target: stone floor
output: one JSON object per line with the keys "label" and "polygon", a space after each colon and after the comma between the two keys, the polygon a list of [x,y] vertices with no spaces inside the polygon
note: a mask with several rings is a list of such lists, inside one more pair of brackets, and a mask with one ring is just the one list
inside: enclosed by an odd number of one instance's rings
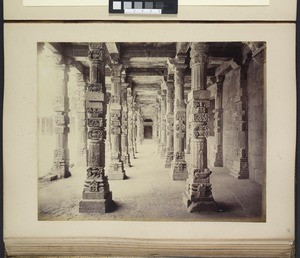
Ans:
{"label": "stone floor", "polygon": [[185,207],[182,200],[183,193],[185,189],[185,181],[172,181],[170,175],[170,170],[164,168],[164,160],[160,158],[157,152],[157,144],[150,140],[146,140],[138,149],[137,158],[132,160],[132,167],[126,168],[126,172],[128,179],[120,181],[110,181],[110,186],[115,204],[112,212],[104,214],[80,214],[78,211],[78,205],[81,198],[84,180],[86,175],[85,168],[74,167],[70,178],[49,182],[39,180],[39,220],[139,220],[206,221],[264,221],[264,216],[261,216],[263,203],[262,200],[262,187],[254,181],[248,180],[239,180],[229,175],[229,171],[224,168],[211,168],[212,172],[211,180],[212,184],[214,197],[218,204],[218,212],[194,213],[189,213]]}

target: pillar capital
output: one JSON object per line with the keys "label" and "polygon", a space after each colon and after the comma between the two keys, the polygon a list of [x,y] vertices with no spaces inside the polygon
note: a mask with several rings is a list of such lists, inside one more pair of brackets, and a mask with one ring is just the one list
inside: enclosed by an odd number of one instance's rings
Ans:
{"label": "pillar capital", "polygon": [[190,64],[191,67],[195,65],[199,65],[203,66],[207,64],[208,60],[208,49],[209,49],[207,44],[202,42],[196,42],[198,43],[193,42],[192,44],[191,42],[191,50],[190,55],[191,59]]}
{"label": "pillar capital", "polygon": [[121,74],[123,67],[122,65],[117,63],[118,64],[111,64],[110,69],[111,67],[112,73],[112,78],[117,77],[120,81],[121,83]]}
{"label": "pillar capital", "polygon": [[90,42],[89,47],[88,57],[91,62],[99,62],[103,61],[103,43],[91,43]]}

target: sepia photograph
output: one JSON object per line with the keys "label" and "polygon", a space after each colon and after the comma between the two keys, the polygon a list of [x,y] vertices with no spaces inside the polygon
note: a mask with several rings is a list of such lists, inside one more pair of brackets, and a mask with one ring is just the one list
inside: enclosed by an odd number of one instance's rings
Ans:
{"label": "sepia photograph", "polygon": [[252,41],[194,42],[37,42],[37,149],[38,221],[76,220],[137,221],[175,221],[266,222],[266,131],[266,42]]}

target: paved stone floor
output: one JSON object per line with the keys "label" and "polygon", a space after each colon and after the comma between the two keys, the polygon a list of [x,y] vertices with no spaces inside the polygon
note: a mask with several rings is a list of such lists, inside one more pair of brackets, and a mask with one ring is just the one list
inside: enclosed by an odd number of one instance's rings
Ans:
{"label": "paved stone floor", "polygon": [[248,180],[239,180],[229,175],[229,171],[224,168],[211,168],[212,172],[211,180],[212,184],[214,197],[218,204],[218,212],[194,213],[187,212],[182,200],[183,193],[185,189],[185,181],[172,181],[170,175],[170,169],[164,169],[164,160],[160,158],[157,152],[157,144],[150,140],[146,140],[138,149],[137,158],[132,160],[132,167],[126,168],[126,172],[128,179],[120,181],[110,181],[110,186],[115,204],[112,212],[104,214],[80,214],[78,211],[79,202],[81,199],[83,184],[85,177],[85,168],[75,167],[71,170],[72,174],[70,178],[49,182],[39,181],[39,220],[137,220],[208,221],[263,221],[262,210],[262,187],[254,181]]}

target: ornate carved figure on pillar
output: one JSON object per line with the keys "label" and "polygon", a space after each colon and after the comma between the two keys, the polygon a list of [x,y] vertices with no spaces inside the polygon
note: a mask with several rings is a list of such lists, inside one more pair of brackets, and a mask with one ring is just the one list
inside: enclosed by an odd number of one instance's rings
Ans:
{"label": "ornate carved figure on pillar", "polygon": [[189,212],[200,211],[217,210],[217,205],[212,194],[212,187],[210,181],[210,176],[211,172],[207,166],[207,124],[208,118],[207,109],[210,103],[209,101],[210,93],[207,89],[206,82],[206,74],[208,55],[208,46],[204,43],[191,43],[191,61],[190,65],[192,74],[191,88],[191,92],[189,95],[189,103],[191,106],[192,112],[191,127],[191,131],[193,139],[191,141],[191,164],[186,185],[186,191],[184,194],[184,202]]}
{"label": "ornate carved figure on pillar", "polygon": [[223,119],[222,98],[222,90],[223,86],[224,76],[218,76],[216,77],[217,81],[217,86],[215,103],[214,118],[214,127],[215,147],[214,145],[215,151],[215,155],[214,166],[217,167],[222,167],[223,165]]}
{"label": "ornate carved figure on pillar", "polygon": [[125,83],[125,75],[126,74],[122,75],[121,95],[122,111],[122,117],[121,136],[121,159],[123,162],[123,164],[128,166],[129,167],[131,166],[130,161],[130,157],[128,149],[128,110],[127,95],[127,91],[128,83]]}
{"label": "ornate carved figure on pillar", "polygon": [[105,128],[106,124],[105,117],[106,113],[105,94],[105,65],[103,61],[103,43],[92,43],[89,45],[90,73],[90,83],[87,88],[86,93],[86,108],[87,116],[88,138],[88,159],[87,178],[85,181],[82,200],[79,204],[79,212],[84,213],[104,213],[109,210],[112,200],[112,194],[109,189],[108,179],[105,175]]}
{"label": "ornate carved figure on pillar", "polygon": [[111,67],[112,68],[111,89],[111,99],[110,103],[111,111],[110,109],[111,117],[110,116],[111,122],[110,126],[111,134],[111,161],[107,175],[108,175],[108,179],[113,180],[122,180],[126,178],[123,162],[121,159],[121,123],[122,119],[121,104],[121,73],[122,65],[117,63],[113,63]]}
{"label": "ornate carved figure on pillar", "polygon": [[87,166],[87,134],[86,119],[86,115],[85,96],[86,84],[84,76],[81,72],[78,71],[77,75],[76,73],[77,79],[77,103],[76,107],[77,115],[77,128],[78,132],[77,143],[77,165],[80,166]]}
{"label": "ornate carved figure on pillar", "polygon": [[161,158],[165,158],[166,152],[166,90],[162,90],[161,93],[161,148],[160,152]]}
{"label": "ornate carved figure on pillar", "polygon": [[167,86],[167,99],[166,104],[167,102],[166,117],[166,153],[167,151],[166,156],[165,168],[170,168],[173,160],[174,152],[174,75],[169,75],[166,82]]}
{"label": "ornate carved figure on pillar", "polygon": [[55,125],[54,129],[56,136],[56,146],[54,150],[54,161],[53,166],[51,170],[50,180],[58,178],[66,178],[72,175],[69,170],[69,157],[68,140],[69,126],[68,128],[69,120],[69,101],[67,84],[68,82],[68,71],[69,69],[62,55],[58,54],[54,54],[56,62],[57,70],[57,95],[55,101],[55,108],[54,106],[55,114]]}
{"label": "ornate carved figure on pillar", "polygon": [[175,65],[175,96],[174,119],[174,162],[171,171],[171,175],[173,180],[186,180],[188,175],[187,168],[187,164],[185,160],[184,146],[186,127],[186,113],[184,99],[183,79],[184,73],[184,69],[188,66],[185,63],[185,56],[177,57]]}

